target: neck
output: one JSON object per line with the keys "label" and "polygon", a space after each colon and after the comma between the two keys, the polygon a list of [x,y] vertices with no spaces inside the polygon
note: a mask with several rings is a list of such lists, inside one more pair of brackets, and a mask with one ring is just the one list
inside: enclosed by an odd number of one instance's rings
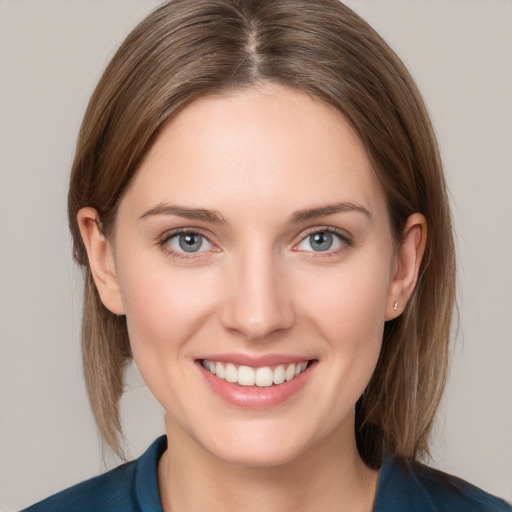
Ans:
{"label": "neck", "polygon": [[321,510],[327,512],[372,512],[378,480],[378,472],[370,469],[363,463],[357,451],[353,428],[345,432],[335,431],[319,445],[314,445],[292,460],[278,466],[252,467],[233,465],[219,459],[206,450],[168,420],[166,426],[169,447],[160,460],[158,471],[159,488],[164,512],[201,512],[205,510],[226,512],[242,510],[249,512],[264,510],[268,512],[310,512]]}

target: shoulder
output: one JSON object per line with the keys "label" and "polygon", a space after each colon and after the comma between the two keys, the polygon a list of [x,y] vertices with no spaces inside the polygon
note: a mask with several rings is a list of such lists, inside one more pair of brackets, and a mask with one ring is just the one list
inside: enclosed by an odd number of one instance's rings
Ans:
{"label": "shoulder", "polygon": [[58,512],[62,511],[77,512],[96,510],[123,510],[127,511],[136,510],[132,505],[131,490],[134,482],[136,461],[132,461],[102,475],[95,477],[73,486],[50,497],[26,509],[27,512]]}
{"label": "shoulder", "polygon": [[166,446],[166,439],[163,437],[156,440],[140,458],[122,465],[108,472],[75,485],[48,498],[24,510],[23,512],[88,512],[92,511],[115,512],[161,512],[161,507],[159,497],[157,481],[157,467],[158,461]]}
{"label": "shoulder", "polygon": [[387,459],[382,466],[376,503],[375,512],[399,511],[418,512],[512,512],[512,507],[502,500],[489,494],[461,479],[416,462],[402,459]]}

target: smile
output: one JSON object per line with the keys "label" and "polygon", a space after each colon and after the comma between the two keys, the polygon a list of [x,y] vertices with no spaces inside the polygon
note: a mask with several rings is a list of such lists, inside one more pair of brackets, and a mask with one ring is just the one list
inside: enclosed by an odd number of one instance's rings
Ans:
{"label": "smile", "polygon": [[232,383],[236,383],[242,386],[246,386],[267,387],[279,385],[293,380],[303,372],[308,366],[309,361],[304,361],[296,363],[281,364],[274,367],[266,366],[254,368],[242,365],[237,366],[231,363],[210,361],[205,359],[201,363],[204,368],[219,379]]}

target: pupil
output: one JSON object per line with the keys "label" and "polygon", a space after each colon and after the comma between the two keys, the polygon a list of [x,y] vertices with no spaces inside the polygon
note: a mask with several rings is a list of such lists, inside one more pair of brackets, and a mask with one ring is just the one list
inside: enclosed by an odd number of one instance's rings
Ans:
{"label": "pupil", "polygon": [[180,235],[179,240],[179,244],[181,249],[182,249],[186,252],[195,252],[199,250],[202,244],[202,239],[200,235],[196,234],[183,234],[185,235]]}
{"label": "pupil", "polygon": [[330,248],[332,244],[333,238],[331,234],[327,232],[319,232],[312,235],[311,242],[311,246],[314,250],[319,251],[325,251]]}

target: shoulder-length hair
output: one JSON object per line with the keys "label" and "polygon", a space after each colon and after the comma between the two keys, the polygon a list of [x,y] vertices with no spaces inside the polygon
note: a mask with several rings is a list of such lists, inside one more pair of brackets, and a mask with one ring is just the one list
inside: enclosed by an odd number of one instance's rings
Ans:
{"label": "shoulder-length hair", "polygon": [[428,225],[428,240],[416,289],[401,316],[386,323],[381,354],[373,376],[356,408],[356,437],[361,455],[369,465],[378,465],[383,454],[418,458],[428,453],[428,436],[446,379],[449,334],[454,303],[455,259],[450,215],[445,182],[436,141],[424,103],[408,71],[382,38],[352,10],[336,0],[173,0],[157,8],[132,31],[112,59],[99,82],[89,104],[80,131],[71,176],[69,195],[69,221],[74,243],[74,257],[83,269],[85,281],[82,327],[82,342],[85,379],[92,408],[104,442],[120,454],[119,400],[123,390],[123,368],[131,357],[126,321],[105,309],[95,287],[77,222],[77,213],[81,207],[92,206],[98,211],[106,237],[112,233],[120,198],[162,126],[180,109],[199,97],[271,82],[295,88],[324,101],[343,115],[360,138],[386,195],[393,236],[398,245],[408,216],[417,211],[425,215]]}

